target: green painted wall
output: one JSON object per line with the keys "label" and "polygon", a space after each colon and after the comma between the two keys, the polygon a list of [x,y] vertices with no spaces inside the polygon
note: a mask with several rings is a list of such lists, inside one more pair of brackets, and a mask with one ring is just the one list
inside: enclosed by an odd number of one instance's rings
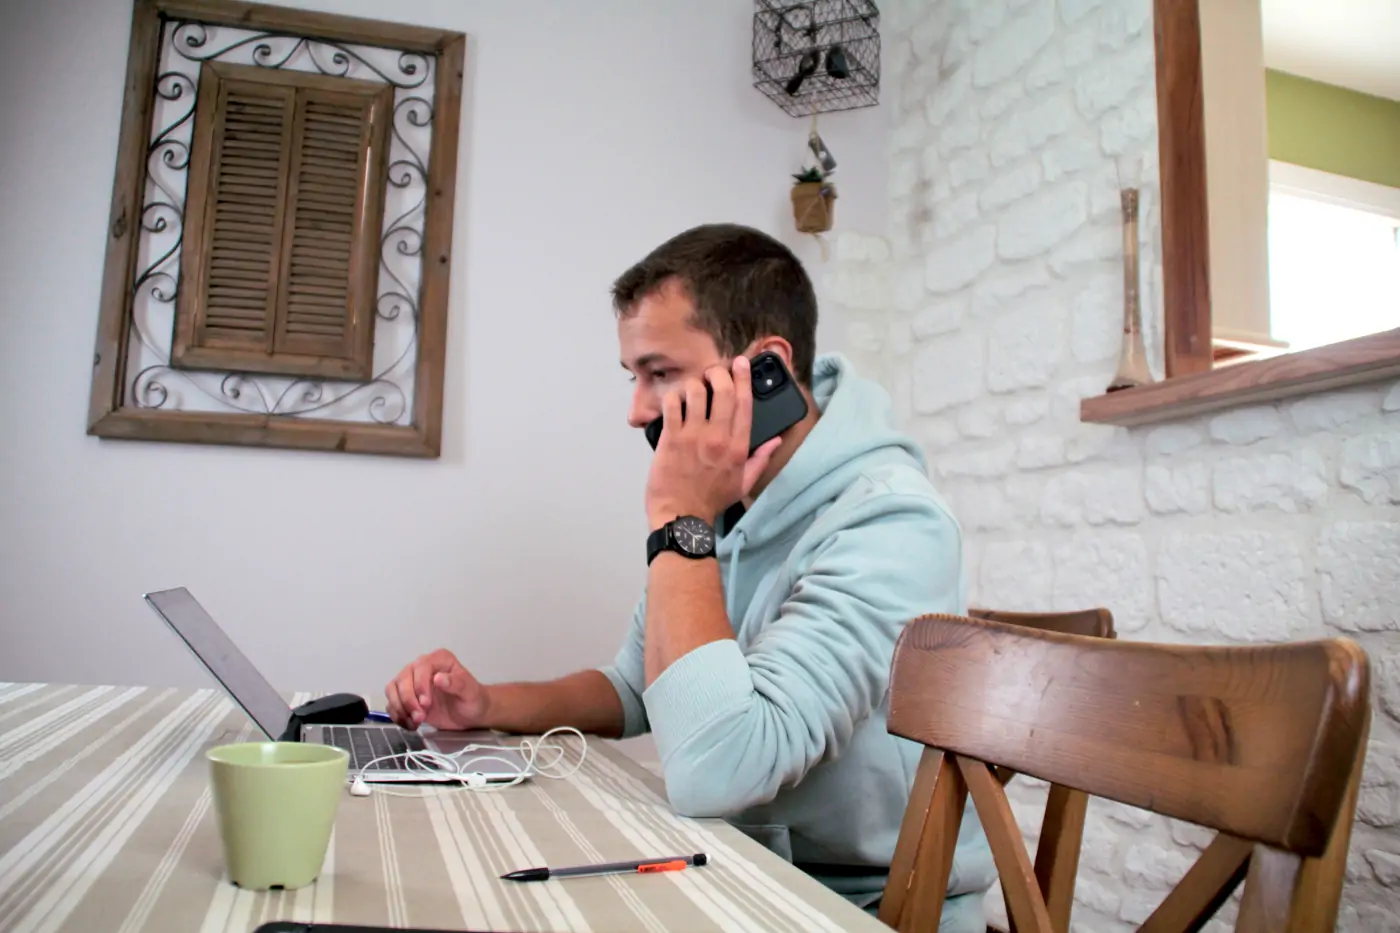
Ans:
{"label": "green painted wall", "polygon": [[1274,159],[1400,189],[1400,102],[1370,95],[1273,70],[1266,70],[1266,85],[1269,156]]}

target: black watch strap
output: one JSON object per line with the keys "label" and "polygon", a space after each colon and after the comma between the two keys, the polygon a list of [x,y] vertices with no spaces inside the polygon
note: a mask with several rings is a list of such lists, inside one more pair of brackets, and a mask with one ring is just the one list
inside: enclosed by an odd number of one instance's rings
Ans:
{"label": "black watch strap", "polygon": [[[711,557],[715,554],[714,528],[711,524],[693,516],[686,515],[668,522],[650,533],[647,540],[647,561],[648,565],[663,551],[673,551],[693,560]],[[703,550],[684,546],[682,540],[696,541],[697,537],[707,545]],[[676,530],[678,526],[683,528],[683,533],[688,533],[689,537],[678,540]]]}
{"label": "black watch strap", "polygon": [[670,533],[671,523],[668,523],[656,529],[649,534],[646,542],[647,558],[648,567],[658,554],[669,548],[672,539]]}

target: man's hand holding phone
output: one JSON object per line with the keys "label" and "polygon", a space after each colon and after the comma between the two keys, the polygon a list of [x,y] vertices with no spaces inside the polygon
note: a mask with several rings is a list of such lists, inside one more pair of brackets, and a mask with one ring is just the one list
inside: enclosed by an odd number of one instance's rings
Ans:
{"label": "man's hand holding phone", "polygon": [[[782,440],[773,436],[749,455],[753,415],[753,395],[749,359],[739,354],[729,367],[718,365],[706,370],[703,379],[689,379],[669,390],[662,403],[663,425],[646,488],[646,508],[653,530],[684,514],[710,521],[749,493]],[[713,392],[707,418],[706,384]]]}

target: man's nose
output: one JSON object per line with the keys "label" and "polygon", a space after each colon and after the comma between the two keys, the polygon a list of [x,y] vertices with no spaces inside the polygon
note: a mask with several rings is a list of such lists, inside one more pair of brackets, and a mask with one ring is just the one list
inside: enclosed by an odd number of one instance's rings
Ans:
{"label": "man's nose", "polygon": [[661,414],[650,392],[639,386],[634,393],[628,416],[628,424],[634,428],[643,428]]}

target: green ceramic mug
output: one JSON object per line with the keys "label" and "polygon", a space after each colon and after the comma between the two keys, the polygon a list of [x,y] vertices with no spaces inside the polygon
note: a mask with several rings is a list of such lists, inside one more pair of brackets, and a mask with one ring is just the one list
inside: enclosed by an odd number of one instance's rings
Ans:
{"label": "green ceramic mug", "polygon": [[328,745],[278,742],[257,742],[214,747],[207,752],[217,819],[229,880],[240,887],[254,890],[302,888],[316,880],[322,868],[348,770],[348,753]]}

